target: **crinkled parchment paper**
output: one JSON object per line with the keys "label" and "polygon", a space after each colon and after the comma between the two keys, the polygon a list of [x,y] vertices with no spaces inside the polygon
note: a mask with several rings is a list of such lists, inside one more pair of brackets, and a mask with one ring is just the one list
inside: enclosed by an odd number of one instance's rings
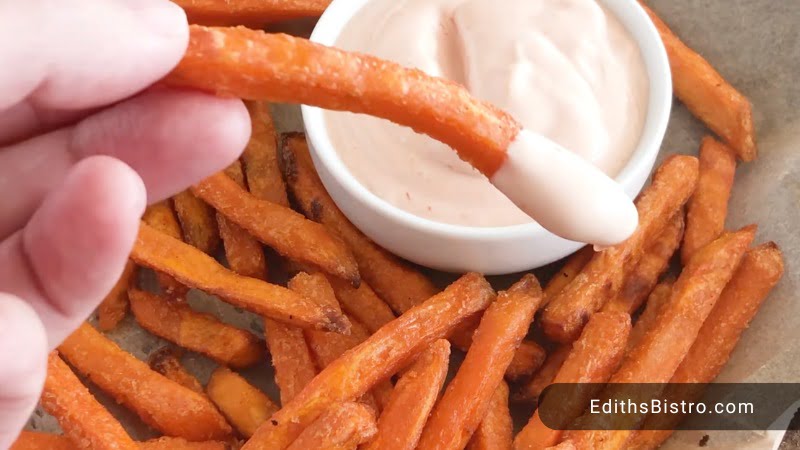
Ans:
{"label": "crinkled parchment paper", "polygon": [[[800,288],[800,278],[797,270],[800,259],[800,81],[800,39],[797,34],[800,21],[800,0],[651,0],[652,6],[690,46],[699,51],[735,86],[753,101],[760,144],[760,157],[755,163],[739,166],[730,210],[729,227],[734,228],[751,223],[759,223],[758,241],[775,240],[783,250],[786,258],[786,275],[744,336],[720,380],[728,382],[800,382],[800,351],[795,342],[800,336],[800,311],[796,293]],[[677,432],[667,445],[669,449],[697,448],[701,440],[708,434],[704,448],[766,450],[778,447],[783,436],[780,432],[687,432]],[[680,104],[676,102],[661,158],[672,153],[696,153],[700,139],[706,131]],[[192,306],[220,316],[229,322],[258,333],[262,330],[259,319],[194,291],[191,298]],[[111,337],[138,357],[144,358],[164,343],[142,331],[129,317]],[[154,435],[134,415],[115,405],[104,394],[94,391],[121,418],[134,437],[143,439]],[[278,398],[269,364],[244,372],[249,381],[264,389],[274,398]],[[297,107],[277,106],[274,110],[279,128],[284,131],[302,129]],[[205,382],[215,365],[199,355],[188,354],[183,362]],[[38,410],[28,426],[39,430],[56,431],[58,427],[54,420]],[[781,448],[800,448],[798,436],[789,432]],[[500,277],[494,280],[501,287],[509,282],[509,277]],[[442,283],[453,278],[443,275],[436,275]]]}

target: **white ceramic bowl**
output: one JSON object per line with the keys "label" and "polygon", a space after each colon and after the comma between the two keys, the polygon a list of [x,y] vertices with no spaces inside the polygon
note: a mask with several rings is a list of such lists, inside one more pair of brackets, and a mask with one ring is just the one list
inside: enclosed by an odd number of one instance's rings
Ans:
{"label": "white ceramic bowl", "polygon": [[[375,242],[396,254],[418,264],[440,270],[455,272],[477,271],[489,275],[517,272],[542,266],[562,258],[580,248],[583,244],[566,240],[554,235],[535,223],[501,227],[471,227],[441,223],[419,217],[394,206],[369,191],[352,176],[332,145],[326,128],[323,109],[302,105],[302,113],[313,160],[323,182],[335,202],[349,219]],[[635,0],[600,0],[623,24],[638,43],[643,56],[650,83],[647,117],[641,139],[629,162],[615,179],[632,199],[639,194],[653,167],[667,127],[672,101],[672,84],[667,56],[657,31],[644,11]],[[334,0],[320,19],[310,39],[325,45],[333,45],[345,24],[368,0]]]}

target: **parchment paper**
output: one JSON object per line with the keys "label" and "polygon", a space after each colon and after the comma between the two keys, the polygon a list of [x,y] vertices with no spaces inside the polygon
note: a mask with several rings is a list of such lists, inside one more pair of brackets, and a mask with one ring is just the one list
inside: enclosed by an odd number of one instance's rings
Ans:
{"label": "parchment paper", "polygon": [[[800,0],[651,0],[652,6],[690,46],[699,51],[735,86],[753,101],[761,155],[756,162],[739,166],[730,209],[729,228],[735,228],[751,223],[759,223],[758,241],[775,240],[785,252],[786,275],[745,334],[719,380],[729,382],[800,382],[800,352],[795,343],[800,334],[800,306],[795,298],[800,284],[797,268],[800,257],[800,83],[795,78],[800,71]],[[674,449],[697,448],[703,436],[708,436],[704,449],[776,449],[784,434],[779,432],[693,432],[677,432],[665,448]],[[700,139],[707,130],[676,101],[661,158],[673,153],[696,154]],[[192,306],[218,316],[235,325],[261,333],[260,319],[194,291],[189,298]],[[143,360],[165,343],[141,330],[130,317],[110,337]],[[95,390],[99,398],[117,415],[135,439],[143,439],[154,436],[135,416]],[[269,363],[265,363],[243,374],[274,398],[278,398]],[[274,110],[279,130],[302,130],[298,108],[291,106],[276,106]],[[184,362],[204,383],[215,365],[203,357],[191,353],[184,357]],[[29,428],[56,432],[59,428],[52,418],[37,410],[29,424]],[[800,448],[797,433],[788,433],[781,449]],[[500,288],[509,283],[511,277],[498,277],[493,280]],[[452,276],[433,274],[439,283],[446,283]],[[523,424],[527,417],[516,417]]]}

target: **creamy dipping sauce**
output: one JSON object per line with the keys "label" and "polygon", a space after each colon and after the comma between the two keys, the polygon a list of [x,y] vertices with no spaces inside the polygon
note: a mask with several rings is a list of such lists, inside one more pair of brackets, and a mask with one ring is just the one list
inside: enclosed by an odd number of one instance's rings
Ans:
{"label": "creamy dipping sauce", "polygon": [[[348,22],[335,44],[341,48],[370,54],[462,83],[474,95],[511,113],[530,133],[542,135],[582,157],[612,177],[624,167],[638,143],[644,125],[649,87],[645,66],[636,42],[618,20],[594,0],[372,0]],[[388,121],[364,115],[326,111],[326,123],[333,144],[353,176],[375,195],[417,216],[449,224],[489,227],[528,223],[533,221],[482,175],[443,144]],[[560,181],[567,188],[583,181],[567,177]],[[547,160],[537,162],[547,168]],[[592,210],[602,215],[600,206]]]}

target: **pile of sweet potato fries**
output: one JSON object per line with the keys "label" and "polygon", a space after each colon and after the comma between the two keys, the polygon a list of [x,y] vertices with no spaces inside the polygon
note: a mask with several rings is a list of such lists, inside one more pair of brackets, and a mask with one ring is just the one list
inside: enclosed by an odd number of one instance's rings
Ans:
{"label": "pile of sweet potato fries", "polygon": [[[588,247],[574,254],[544,287],[530,274],[498,294],[480,274],[466,273],[441,292],[419,271],[370,241],[339,210],[318,179],[303,134],[276,135],[267,102],[293,102],[377,115],[411,127],[448,144],[487,176],[497,169],[520,127],[509,115],[475,99],[456,84],[370,57],[320,46],[299,38],[246,29],[290,18],[318,16],[329,3],[324,0],[176,0],[195,24],[240,26],[226,29],[192,25],[188,54],[164,83],[201,89],[246,100],[253,127],[251,141],[238,162],[167,201],[150,206],[142,220],[139,236],[121,279],[98,310],[98,329],[109,332],[130,312],[141,327],[173,345],[153,354],[148,364],[132,356],[87,322],[51,354],[41,406],[58,420],[64,435],[24,431],[12,449],[195,449],[520,449],[654,449],[670,436],[675,423],[663,424],[664,417],[627,415],[615,431],[562,431],[545,426],[537,411],[515,437],[508,402],[535,403],[546,386],[555,383],[591,383],[605,387],[603,392],[585,392],[557,405],[564,426],[584,419],[590,396],[613,398],[618,383],[708,383],[718,375],[741,335],[783,273],[782,254],[774,242],[753,246],[755,225],[728,232],[724,228],[737,160],[754,161],[756,150],[750,103],[648,9],[667,47],[677,96],[718,138],[705,137],[698,156],[673,156],[664,161],[636,202],[641,225],[624,244],[596,252]],[[264,338],[193,309],[184,300],[189,289],[198,289],[264,318]],[[135,443],[116,419],[90,393],[78,377],[106,393],[164,437]],[[273,400],[236,373],[268,359],[272,362],[281,398]],[[220,365],[205,386],[181,365],[183,349],[206,356]],[[149,293],[139,286],[138,268],[153,270],[161,290]],[[452,346],[467,353],[451,380],[446,384]],[[677,278],[669,275],[674,254],[681,256]],[[532,324],[543,331],[527,338]],[[288,275],[288,284],[271,283]]]}

